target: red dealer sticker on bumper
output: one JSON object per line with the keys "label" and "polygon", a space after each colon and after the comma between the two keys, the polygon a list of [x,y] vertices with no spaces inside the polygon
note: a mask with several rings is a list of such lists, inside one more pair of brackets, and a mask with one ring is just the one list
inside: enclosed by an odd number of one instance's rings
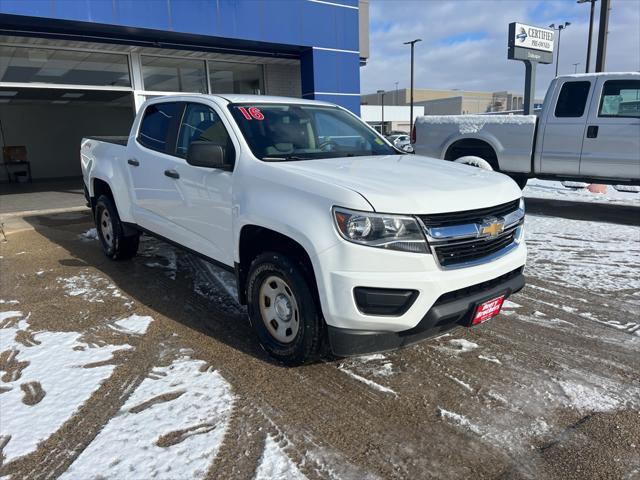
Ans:
{"label": "red dealer sticker on bumper", "polygon": [[475,325],[484,322],[497,315],[500,311],[504,301],[505,296],[503,295],[483,303],[478,306],[475,311],[472,321],[472,325]]}

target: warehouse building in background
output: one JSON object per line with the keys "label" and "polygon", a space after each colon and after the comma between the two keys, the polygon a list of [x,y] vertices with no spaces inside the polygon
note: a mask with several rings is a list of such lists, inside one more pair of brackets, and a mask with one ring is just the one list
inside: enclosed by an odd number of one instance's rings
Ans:
{"label": "warehouse building in background", "polygon": [[[226,0],[82,0],[0,0],[0,146],[23,148],[35,179],[68,177],[80,175],[78,155],[80,139],[87,135],[127,135],[137,109],[147,98],[176,92],[261,94],[299,97],[330,101],[360,114],[360,69],[368,55],[368,1],[348,0]],[[7,181],[5,171],[0,169],[0,181]]]}

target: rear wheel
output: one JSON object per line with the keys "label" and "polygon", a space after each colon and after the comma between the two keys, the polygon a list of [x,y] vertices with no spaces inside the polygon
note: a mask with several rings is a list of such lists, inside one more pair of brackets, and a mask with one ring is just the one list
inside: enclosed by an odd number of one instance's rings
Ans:
{"label": "rear wheel", "polygon": [[463,156],[453,161],[456,163],[460,163],[491,171],[494,170],[490,162],[480,157],[476,156]]}
{"label": "rear wheel", "polygon": [[303,266],[291,259],[279,253],[269,252],[258,256],[252,263],[248,278],[248,312],[251,323],[258,336],[261,345],[271,356],[288,365],[299,365],[315,359],[320,351],[323,321],[305,274]]}
{"label": "rear wheel", "polygon": [[95,212],[95,221],[99,240],[100,240],[105,255],[113,260],[122,260],[129,259],[136,255],[139,244],[139,233],[125,236],[124,229],[113,201],[109,196],[101,195],[96,203]]}

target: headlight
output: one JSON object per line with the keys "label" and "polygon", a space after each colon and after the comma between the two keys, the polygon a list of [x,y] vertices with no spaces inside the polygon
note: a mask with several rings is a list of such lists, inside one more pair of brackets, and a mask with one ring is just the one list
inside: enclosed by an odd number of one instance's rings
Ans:
{"label": "headlight", "polygon": [[425,238],[415,218],[406,216],[378,214],[367,212],[356,211],[335,207],[333,211],[335,222],[339,233],[345,240],[355,243],[379,248],[418,253],[427,253],[428,249]]}
{"label": "headlight", "polygon": [[525,201],[524,197],[521,197],[519,205],[519,209],[525,211]]}

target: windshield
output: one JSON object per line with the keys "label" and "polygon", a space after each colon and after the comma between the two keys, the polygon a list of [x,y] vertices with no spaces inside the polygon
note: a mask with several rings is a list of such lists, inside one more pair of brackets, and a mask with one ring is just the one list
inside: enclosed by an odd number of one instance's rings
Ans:
{"label": "windshield", "polygon": [[281,161],[306,160],[352,156],[383,155],[399,154],[358,119],[338,107],[291,104],[230,104],[229,108],[253,153],[257,158],[267,161]]}

